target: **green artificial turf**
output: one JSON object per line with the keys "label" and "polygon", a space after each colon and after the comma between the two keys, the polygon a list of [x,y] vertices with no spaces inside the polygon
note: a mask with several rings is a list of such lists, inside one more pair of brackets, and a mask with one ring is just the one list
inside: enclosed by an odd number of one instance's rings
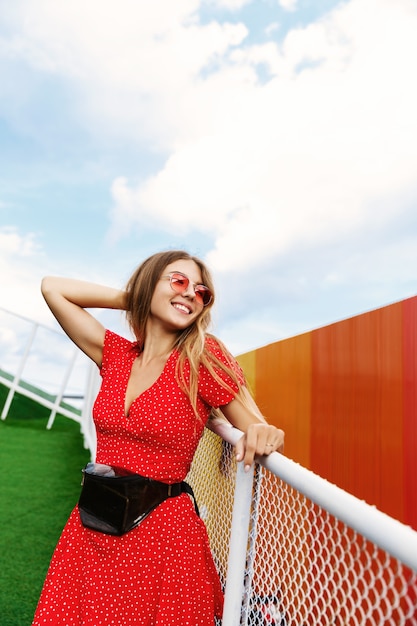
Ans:
{"label": "green artificial turf", "polygon": [[[82,467],[90,460],[89,451],[84,449],[79,424],[58,414],[51,430],[45,430],[50,411],[26,397],[16,394],[6,420],[0,422],[0,626],[30,626],[52,553],[64,525],[79,496]],[[9,390],[0,384],[0,411]]]}

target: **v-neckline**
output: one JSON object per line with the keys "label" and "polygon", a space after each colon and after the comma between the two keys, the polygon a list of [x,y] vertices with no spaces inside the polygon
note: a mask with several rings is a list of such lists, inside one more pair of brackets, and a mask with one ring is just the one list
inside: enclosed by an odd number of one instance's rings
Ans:
{"label": "v-neckline", "polygon": [[160,373],[150,385],[136,396],[134,397],[128,408],[126,402],[127,392],[129,384],[131,377],[133,367],[136,359],[138,355],[135,355],[130,365],[130,368],[127,374],[127,378],[124,390],[123,401],[123,413],[125,419],[129,419],[133,405],[137,403],[142,396],[148,392],[155,386],[159,383],[160,380],[163,376],[169,363],[175,352],[174,349],[168,356],[162,369]]}

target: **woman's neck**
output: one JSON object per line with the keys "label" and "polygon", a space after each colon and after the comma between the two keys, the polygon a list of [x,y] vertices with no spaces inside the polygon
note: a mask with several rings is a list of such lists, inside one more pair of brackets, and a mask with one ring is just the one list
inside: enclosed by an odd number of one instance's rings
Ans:
{"label": "woman's neck", "polygon": [[170,334],[165,334],[157,336],[151,333],[147,333],[141,354],[141,362],[144,364],[157,359],[164,359],[166,360],[173,350],[176,342],[177,337]]}

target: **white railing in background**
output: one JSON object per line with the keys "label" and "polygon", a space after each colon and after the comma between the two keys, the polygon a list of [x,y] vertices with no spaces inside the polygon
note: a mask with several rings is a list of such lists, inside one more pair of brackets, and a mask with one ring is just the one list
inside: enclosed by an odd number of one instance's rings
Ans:
{"label": "white railing in background", "polygon": [[[202,438],[187,480],[193,485],[201,513],[207,527],[214,556],[225,591],[223,626],[411,626],[417,626],[417,532],[354,497],[282,455],[276,454],[259,458],[248,474],[234,461],[233,446],[242,434],[223,421],[212,422]],[[78,353],[64,335],[65,348],[51,349],[52,329],[46,329],[48,345],[35,346],[40,325],[20,317],[26,328],[25,341],[16,349],[13,332],[7,343],[14,346],[11,355],[2,349],[0,366],[11,378],[1,375],[0,380],[10,388],[3,414],[5,418],[15,391],[36,399],[52,410],[47,425],[52,428],[56,412],[67,415],[60,403],[65,398],[74,370],[80,369],[75,395],[84,396],[80,414],[67,416],[80,422],[85,442],[94,458],[95,436],[91,415],[92,406],[100,381],[97,367],[88,362],[78,369]],[[48,401],[26,386],[33,379],[39,389],[47,389],[53,373],[56,379],[53,384],[57,397]],[[53,353],[65,361],[62,367],[49,366],[46,359]],[[28,367],[31,353],[40,349],[44,356],[35,360],[35,369]]]}
{"label": "white railing in background", "polygon": [[[5,420],[9,413],[15,394],[18,393],[36,401],[51,411],[45,428],[51,429],[58,413],[78,422],[84,435],[86,447],[91,448],[94,442],[90,441],[89,420],[85,421],[88,429],[84,433],[84,422],[82,410],[84,403],[86,375],[89,371],[89,364],[84,356],[61,331],[53,329],[25,317],[0,308],[1,317],[0,336],[0,382],[9,389],[1,414],[1,419]],[[70,390],[71,384],[76,386]]]}

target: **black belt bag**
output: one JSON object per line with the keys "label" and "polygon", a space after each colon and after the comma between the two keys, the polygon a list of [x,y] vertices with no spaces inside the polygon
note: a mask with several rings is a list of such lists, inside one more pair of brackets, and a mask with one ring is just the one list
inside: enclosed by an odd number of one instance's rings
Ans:
{"label": "black belt bag", "polygon": [[193,497],[197,515],[198,509],[192,489],[186,482],[175,483],[171,485],[135,474],[117,475],[117,470],[110,468],[116,475],[110,476],[94,473],[93,464],[83,469],[83,477],[82,488],[78,504],[81,521],[85,527],[111,535],[122,535],[133,529],[142,521],[160,504],[168,498],[180,495],[182,493],[188,493]]}

